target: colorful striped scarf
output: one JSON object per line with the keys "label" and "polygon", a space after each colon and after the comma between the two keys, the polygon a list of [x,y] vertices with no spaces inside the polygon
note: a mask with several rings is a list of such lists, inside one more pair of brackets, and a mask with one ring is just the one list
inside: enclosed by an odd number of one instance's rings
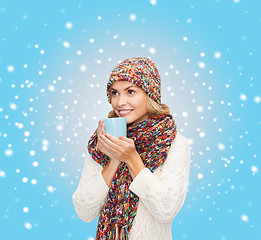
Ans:
{"label": "colorful striped scarf", "polygon": [[[136,214],[139,198],[136,194],[129,190],[129,187],[132,181],[131,175],[125,162],[121,162],[115,174],[104,205],[101,211],[96,234],[96,240],[114,240],[129,239],[129,232],[132,226]],[[158,116],[153,116],[140,123],[131,123],[127,125],[127,137],[133,139],[135,143],[136,149],[140,156],[146,168],[153,172],[161,165],[163,164],[167,157],[168,150],[177,133],[175,122],[171,114],[162,114]],[[108,156],[97,150],[97,128],[91,137],[88,143],[88,151],[94,160],[105,167],[109,160]]]}

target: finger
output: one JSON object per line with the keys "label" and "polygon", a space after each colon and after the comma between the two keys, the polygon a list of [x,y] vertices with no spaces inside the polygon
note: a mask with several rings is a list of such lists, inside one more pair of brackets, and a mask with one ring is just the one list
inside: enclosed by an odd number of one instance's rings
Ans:
{"label": "finger", "polygon": [[100,120],[100,134],[102,134],[102,128],[103,130],[102,122]]}
{"label": "finger", "polygon": [[103,141],[102,140],[98,141],[100,142],[99,147],[99,151],[102,152],[102,153],[108,155],[106,156],[110,156],[110,153],[106,147]]}
{"label": "finger", "polygon": [[117,149],[115,149],[115,145],[117,148],[117,145],[116,145],[109,140],[104,136],[102,134],[101,139],[101,143],[103,150],[104,153],[109,156],[110,155],[111,157],[112,153],[114,155],[118,152],[120,151]]}
{"label": "finger", "polygon": [[101,119],[99,122],[98,131],[98,135],[104,134],[103,127],[104,129],[103,124]]}
{"label": "finger", "polygon": [[105,136],[109,139],[116,144],[121,145],[122,143],[123,142],[119,139],[108,133],[105,133]]}
{"label": "finger", "polygon": [[102,121],[101,125],[102,123],[102,134],[105,135],[105,126]]}
{"label": "finger", "polygon": [[[108,148],[111,149],[115,151],[119,151],[120,150],[120,146],[116,143],[112,141],[114,140],[112,138],[108,138],[111,137],[113,137],[115,139],[119,142],[121,141],[119,140],[113,136],[109,134],[107,132],[104,137],[104,135],[101,136],[101,138]],[[107,136],[110,135],[108,136],[110,137]]]}
{"label": "finger", "polygon": [[100,120],[98,123],[97,133],[99,136],[100,132]]}
{"label": "finger", "polygon": [[99,150],[100,149],[104,147],[104,141],[101,136],[102,136],[101,134],[100,137],[98,139],[97,146],[99,146]]}
{"label": "finger", "polygon": [[131,143],[133,142],[133,140],[129,138],[127,138],[123,136],[119,136],[119,139],[126,142]]}

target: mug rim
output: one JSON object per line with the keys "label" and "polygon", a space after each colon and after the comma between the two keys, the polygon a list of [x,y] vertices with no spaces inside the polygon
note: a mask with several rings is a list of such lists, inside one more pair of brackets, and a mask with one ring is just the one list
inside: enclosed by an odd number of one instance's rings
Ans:
{"label": "mug rim", "polygon": [[102,119],[102,121],[107,120],[113,120],[111,121],[115,120],[119,120],[126,119],[126,117],[119,117],[117,118],[108,118]]}

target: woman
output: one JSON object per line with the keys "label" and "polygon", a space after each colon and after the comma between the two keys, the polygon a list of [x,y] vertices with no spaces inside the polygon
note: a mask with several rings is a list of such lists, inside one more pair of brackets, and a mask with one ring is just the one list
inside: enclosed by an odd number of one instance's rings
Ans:
{"label": "woman", "polygon": [[190,154],[190,147],[186,138],[178,133],[176,125],[167,105],[161,103],[161,80],[155,63],[148,58],[140,57],[125,59],[113,69],[107,84],[107,98],[113,109],[107,117],[127,117],[127,137],[120,136],[118,139],[104,131],[104,124],[100,121],[96,130],[88,142],[88,155],[86,159],[79,185],[73,196],[73,201],[78,217],[85,222],[92,222],[100,213],[96,236],[96,239],[129,239],[168,240],[172,239],[171,229],[172,221],[179,211],[184,203],[189,182]]}

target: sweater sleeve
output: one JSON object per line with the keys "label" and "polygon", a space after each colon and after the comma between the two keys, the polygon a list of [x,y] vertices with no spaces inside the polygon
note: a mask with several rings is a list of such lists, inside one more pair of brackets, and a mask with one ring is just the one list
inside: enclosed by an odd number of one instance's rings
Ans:
{"label": "sweater sleeve", "polygon": [[138,174],[130,185],[129,189],[137,195],[146,208],[154,218],[163,223],[172,221],[179,211],[184,203],[189,183],[190,161],[190,147],[186,138],[180,135],[179,138],[174,140],[169,150],[167,158],[157,173],[153,173],[147,168],[142,169]]}
{"label": "sweater sleeve", "polygon": [[79,184],[77,189],[72,196],[74,207],[78,217],[85,222],[90,222],[96,218],[100,213],[101,209],[105,202],[109,189],[101,173],[103,168],[101,165],[93,160],[88,152],[85,162],[83,170]]}

